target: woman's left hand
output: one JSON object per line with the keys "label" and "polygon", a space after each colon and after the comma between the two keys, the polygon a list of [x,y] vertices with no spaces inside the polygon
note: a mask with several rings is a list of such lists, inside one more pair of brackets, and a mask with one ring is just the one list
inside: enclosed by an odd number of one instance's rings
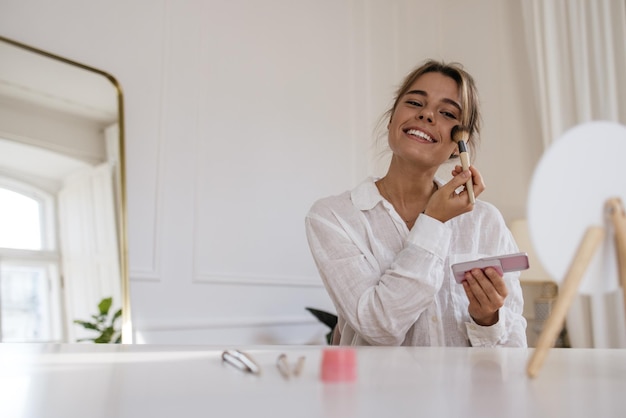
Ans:
{"label": "woman's left hand", "polygon": [[503,305],[508,294],[508,290],[502,276],[494,268],[488,267],[483,270],[479,269],[475,269],[465,273],[465,279],[462,283],[466,294],[469,300],[469,313],[477,324],[483,326],[491,326],[498,322],[499,317],[498,314],[499,310]]}

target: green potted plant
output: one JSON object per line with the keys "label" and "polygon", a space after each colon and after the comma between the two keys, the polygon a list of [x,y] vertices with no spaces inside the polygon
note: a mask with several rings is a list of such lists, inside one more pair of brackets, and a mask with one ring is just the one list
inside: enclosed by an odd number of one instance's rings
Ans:
{"label": "green potted plant", "polygon": [[92,315],[92,321],[74,320],[74,323],[79,325],[88,330],[92,330],[97,332],[100,334],[92,338],[85,338],[77,340],[80,341],[92,341],[95,343],[121,343],[121,330],[117,326],[117,321],[121,318],[122,310],[121,308],[113,313],[109,313],[112,305],[112,297],[103,298],[98,305],[98,312],[96,315]]}

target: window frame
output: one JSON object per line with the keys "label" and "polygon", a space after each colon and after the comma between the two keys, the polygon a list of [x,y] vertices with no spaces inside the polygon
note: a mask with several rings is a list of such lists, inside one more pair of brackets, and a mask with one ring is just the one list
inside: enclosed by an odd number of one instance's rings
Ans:
{"label": "window frame", "polygon": [[[0,174],[0,187],[35,200],[40,205],[39,216],[41,249],[37,250],[0,247],[0,263],[9,265],[36,266],[44,268],[48,280],[47,303],[50,316],[50,328],[47,332],[50,336],[49,341],[65,341],[66,333],[64,329],[63,282],[62,262],[58,242],[58,226],[56,198],[48,191],[29,183]],[[2,341],[2,309],[0,309],[0,341]]]}

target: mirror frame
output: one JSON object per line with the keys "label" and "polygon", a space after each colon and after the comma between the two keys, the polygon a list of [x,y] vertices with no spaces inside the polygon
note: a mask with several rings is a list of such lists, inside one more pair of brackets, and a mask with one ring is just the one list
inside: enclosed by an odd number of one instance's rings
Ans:
{"label": "mirror frame", "polygon": [[5,42],[19,48],[98,74],[108,79],[116,90],[117,102],[119,138],[119,184],[120,198],[116,212],[119,216],[118,223],[118,240],[120,265],[122,322],[121,332],[122,336],[122,344],[133,344],[133,336],[131,316],[130,289],[128,266],[127,210],[126,189],[126,171],[125,140],[124,101],[122,88],[115,77],[104,71],[57,55],[31,46],[0,35],[0,41]]}

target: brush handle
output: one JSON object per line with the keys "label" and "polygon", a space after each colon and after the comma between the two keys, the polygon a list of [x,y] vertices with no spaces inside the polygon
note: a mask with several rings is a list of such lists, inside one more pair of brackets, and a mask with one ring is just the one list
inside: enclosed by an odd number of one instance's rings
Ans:
{"label": "brush handle", "polygon": [[[471,177],[471,175],[469,179],[466,183],[466,189],[467,189],[470,201],[473,205],[475,202],[475,196],[473,188],[473,182]],[[463,170],[468,170],[469,168],[469,155],[467,151],[464,151],[459,154]]]}

